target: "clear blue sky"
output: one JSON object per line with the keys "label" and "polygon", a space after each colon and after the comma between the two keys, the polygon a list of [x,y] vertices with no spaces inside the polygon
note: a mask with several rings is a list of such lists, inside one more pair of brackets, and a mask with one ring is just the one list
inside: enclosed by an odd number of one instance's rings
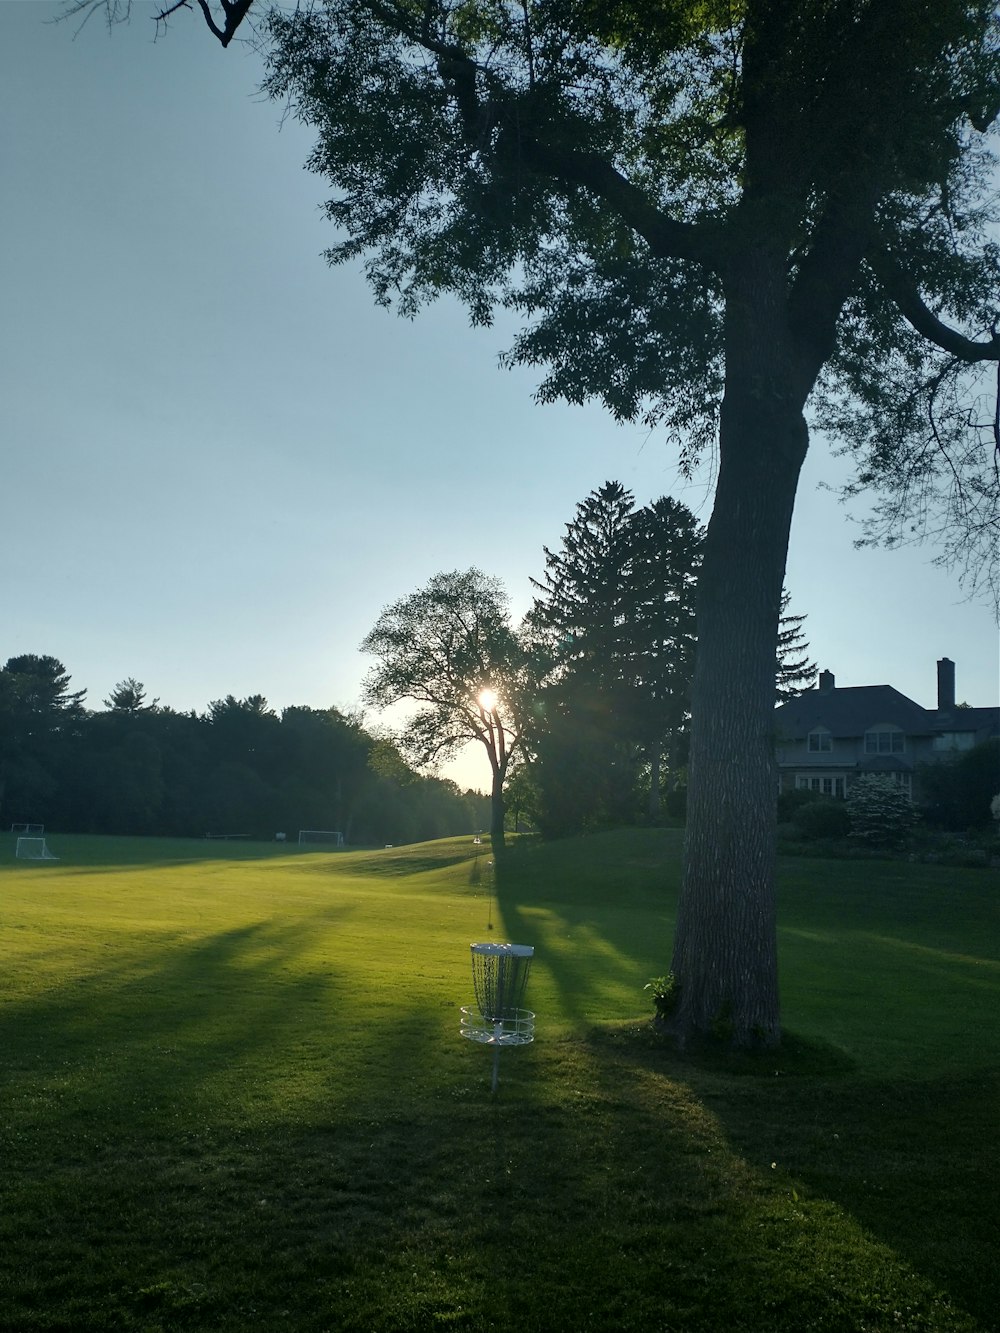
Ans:
{"label": "clear blue sky", "polygon": [[[274,706],[355,707],[366,663],[356,648],[384,605],[416,589],[438,570],[477,567],[504,580],[517,616],[530,604],[530,584],[581,499],[609,478],[619,479],[644,503],[669,492],[708,520],[710,487],[684,487],[668,443],[640,428],[618,428],[602,409],[533,405],[534,374],[497,369],[511,327],[472,331],[461,308],[443,301],[412,324],[375,308],[358,268],[328,269],[320,254],[335,238],[320,212],[327,186],[304,169],[310,135],[255,93],[259,65],[243,46],[223,51],[194,14],[179,14],[167,35],[153,43],[152,6],[137,2],[131,26],[47,24],[62,8],[45,0],[0,0],[0,218],[0,437],[3,443],[3,512],[0,521],[0,660],[25,651],[60,657],[94,708],[128,675],[173,708],[202,710],[215,697],[263,693]],[[812,656],[843,685],[890,683],[925,706],[934,704],[936,658],[956,660],[958,697],[979,706],[998,702],[998,640],[988,607],[966,603],[954,579],[929,564],[935,551],[855,552],[845,512],[819,483],[837,481],[838,466],[816,441],[803,479],[788,566],[793,610],[806,613]],[[462,781],[486,781],[484,762],[451,773]]]}

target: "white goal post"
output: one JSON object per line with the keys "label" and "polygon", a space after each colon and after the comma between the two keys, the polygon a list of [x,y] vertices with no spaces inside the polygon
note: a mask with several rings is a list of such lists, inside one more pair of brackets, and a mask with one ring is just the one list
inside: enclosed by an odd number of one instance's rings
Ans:
{"label": "white goal post", "polygon": [[344,844],[343,832],[320,830],[298,830],[298,845],[313,843],[330,843],[341,848]]}
{"label": "white goal post", "polygon": [[34,837],[20,836],[17,840],[15,851],[15,858],[40,861],[54,861],[59,859],[48,849],[45,837]]}

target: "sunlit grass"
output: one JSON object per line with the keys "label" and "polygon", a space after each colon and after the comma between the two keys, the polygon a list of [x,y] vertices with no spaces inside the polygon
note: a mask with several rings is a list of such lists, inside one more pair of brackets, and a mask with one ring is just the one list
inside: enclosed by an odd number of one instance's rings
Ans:
{"label": "sunlit grass", "polygon": [[[52,838],[59,863],[22,865],[0,838],[0,1078],[0,1329],[397,1330],[454,1329],[767,1330],[996,1329],[999,1304],[996,1134],[1000,1092],[998,875],[884,863],[787,862],[781,880],[781,958],[787,1043],[766,1060],[675,1056],[649,1033],[643,983],[667,961],[680,864],[676,833],[615,834],[561,845],[518,844],[498,875],[488,851],[461,840],[365,853],[136,840]],[[500,1092],[489,1095],[489,1054],[458,1038],[458,1006],[472,999],[468,944],[479,938],[514,939],[537,948],[527,1001],[538,1013],[536,1045],[502,1056]]]}

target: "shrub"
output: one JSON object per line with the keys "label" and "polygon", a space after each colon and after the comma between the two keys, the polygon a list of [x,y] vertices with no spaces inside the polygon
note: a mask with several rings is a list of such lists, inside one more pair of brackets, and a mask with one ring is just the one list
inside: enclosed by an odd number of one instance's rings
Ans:
{"label": "shrub", "polygon": [[851,830],[851,818],[845,802],[826,797],[813,800],[801,805],[792,816],[792,822],[799,835],[804,839],[809,840],[846,837]]}
{"label": "shrub", "polygon": [[988,827],[991,821],[991,797],[995,791],[1000,770],[1000,741],[994,739],[942,762],[921,765],[918,774],[925,818],[932,824],[955,831]]}
{"label": "shrub", "polygon": [[672,971],[664,976],[656,977],[646,984],[643,990],[652,991],[657,1020],[661,1021],[666,1019],[675,1007],[679,993],[679,986]]}
{"label": "shrub", "polygon": [[777,805],[777,817],[779,823],[790,823],[794,821],[797,812],[804,806],[822,799],[820,793],[807,788],[785,789],[779,793]]}
{"label": "shrub", "polygon": [[887,847],[897,846],[905,841],[915,820],[915,813],[907,793],[891,776],[883,774],[866,774],[852,781],[845,803],[851,826],[850,837],[870,846]]}

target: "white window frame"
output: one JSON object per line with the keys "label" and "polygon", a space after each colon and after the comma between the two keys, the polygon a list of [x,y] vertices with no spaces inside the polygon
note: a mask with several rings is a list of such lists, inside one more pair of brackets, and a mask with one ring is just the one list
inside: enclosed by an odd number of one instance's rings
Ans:
{"label": "white window frame", "polygon": [[846,796],[846,779],[844,775],[815,773],[800,773],[795,775],[795,789],[815,791],[821,795],[841,799]]}

